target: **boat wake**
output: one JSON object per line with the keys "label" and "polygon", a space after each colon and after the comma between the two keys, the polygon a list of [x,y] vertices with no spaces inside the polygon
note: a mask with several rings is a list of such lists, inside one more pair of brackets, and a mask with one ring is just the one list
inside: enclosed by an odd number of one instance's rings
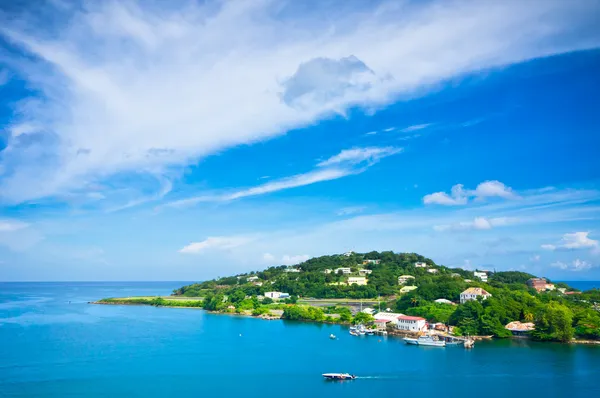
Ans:
{"label": "boat wake", "polygon": [[400,378],[400,376],[394,375],[391,375],[387,376],[358,376],[355,378],[360,379],[396,379]]}

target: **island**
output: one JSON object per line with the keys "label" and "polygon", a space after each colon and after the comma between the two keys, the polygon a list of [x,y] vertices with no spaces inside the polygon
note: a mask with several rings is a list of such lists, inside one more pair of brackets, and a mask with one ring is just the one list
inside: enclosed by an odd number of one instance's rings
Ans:
{"label": "island", "polygon": [[582,292],[563,283],[553,283],[548,279],[517,271],[466,270],[438,265],[430,259],[415,253],[373,252],[366,253],[348,253],[316,257],[294,266],[278,266],[259,271],[215,279],[180,287],[170,297],[148,297],[104,298],[93,304],[135,305],[198,308],[213,312],[260,317],[266,319],[278,319],[360,325],[381,332],[404,335],[422,332],[425,328],[454,336],[486,336],[496,338],[525,337],[540,341],[600,343],[600,290],[594,289]]}

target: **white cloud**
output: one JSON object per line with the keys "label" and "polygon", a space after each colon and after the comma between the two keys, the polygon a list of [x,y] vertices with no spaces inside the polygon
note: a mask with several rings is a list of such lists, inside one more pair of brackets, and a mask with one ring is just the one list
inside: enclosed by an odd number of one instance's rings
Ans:
{"label": "white cloud", "polygon": [[209,237],[202,241],[190,243],[179,250],[180,253],[191,254],[196,254],[210,250],[227,250],[239,247],[247,244],[256,239],[254,237],[246,236],[217,236],[215,237]]}
{"label": "white cloud", "polygon": [[306,261],[311,257],[308,255],[284,255],[280,257],[277,257],[269,253],[263,253],[263,260],[267,263],[271,265],[295,265]]}
{"label": "white cloud", "polygon": [[477,186],[475,190],[465,190],[463,184],[457,184],[452,187],[450,196],[444,192],[437,192],[424,196],[423,201],[426,204],[435,204],[451,206],[462,205],[466,205],[470,198],[475,198],[475,200],[482,201],[486,198],[493,197],[498,197],[506,199],[515,199],[519,197],[511,189],[498,181],[485,181]]}
{"label": "white cloud", "polygon": [[575,259],[571,263],[567,263],[559,261],[549,264],[553,267],[559,268],[559,269],[578,272],[582,271],[586,271],[596,266],[595,265],[585,260]]}
{"label": "white cloud", "polygon": [[430,124],[432,123],[426,123],[424,124],[420,124],[409,126],[399,131],[403,133],[412,132],[424,129],[432,125]]}
{"label": "white cloud", "polygon": [[0,220],[0,233],[17,231],[28,227],[30,225],[29,224],[17,220],[1,219]]}
{"label": "white cloud", "polygon": [[339,209],[336,213],[337,215],[342,216],[350,215],[359,213],[363,212],[366,208],[365,206],[349,206],[351,207],[346,207]]}
{"label": "white cloud", "polygon": [[515,218],[502,217],[490,218],[480,217],[476,217],[471,221],[466,221],[450,224],[434,225],[434,230],[442,232],[447,231],[477,230],[488,230],[494,228],[494,227],[505,226],[518,222],[519,220]]}
{"label": "white cloud", "polygon": [[402,151],[402,148],[394,147],[368,147],[364,148],[355,148],[346,150],[342,150],[339,154],[319,163],[318,166],[323,167],[341,164],[348,164],[352,165],[365,162],[374,163],[385,157],[396,154]]}
{"label": "white cloud", "polygon": [[445,205],[450,206],[463,205],[467,204],[468,200],[467,194],[464,190],[462,184],[458,184],[453,186],[451,190],[451,194],[449,195],[444,192],[438,192],[431,194],[426,195],[423,199],[424,204],[434,204]]}
{"label": "white cloud", "polygon": [[541,258],[541,256],[539,255],[535,255],[530,258],[531,263],[532,262],[539,262]]}
{"label": "white cloud", "polygon": [[563,235],[559,244],[555,245],[551,244],[544,244],[540,246],[544,249],[552,251],[559,250],[567,250],[590,249],[593,251],[600,247],[598,240],[593,240],[588,237],[590,231],[583,231],[581,232],[567,233]]}
{"label": "white cloud", "polygon": [[230,201],[243,198],[271,193],[279,191],[337,179],[351,175],[361,173],[381,159],[401,152],[402,148],[388,147],[380,148],[374,147],[344,150],[328,159],[317,164],[318,168],[309,172],[271,181],[254,187],[239,190],[231,193],[216,195],[202,195],[170,202],[165,206],[172,207],[181,207],[188,206],[203,202],[209,202]]}
{"label": "white cloud", "polygon": [[385,1],[377,5],[353,9],[326,2],[299,14],[294,2],[254,1],[222,2],[185,2],[186,7],[179,7],[179,2],[83,2],[50,10],[36,7],[36,14],[52,19],[51,24],[32,15],[0,17],[0,35],[29,53],[12,60],[12,72],[42,96],[22,101],[9,124],[28,124],[39,128],[35,140],[11,137],[0,161],[8,173],[0,183],[3,201],[18,202],[68,193],[120,173],[148,173],[165,178],[208,155],[239,145],[265,140],[357,106],[370,110],[380,108],[401,98],[422,95],[441,82],[472,72],[559,53],[595,47],[599,44],[596,26],[597,3],[584,0],[531,2],[483,2],[473,1],[405,2]]}
{"label": "white cloud", "polygon": [[4,69],[0,69],[0,86],[2,86],[6,84],[10,79],[10,77],[8,71]]}

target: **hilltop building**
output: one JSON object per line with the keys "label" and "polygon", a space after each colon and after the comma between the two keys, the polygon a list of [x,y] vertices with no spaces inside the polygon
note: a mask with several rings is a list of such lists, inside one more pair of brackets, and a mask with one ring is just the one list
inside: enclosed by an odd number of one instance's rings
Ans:
{"label": "hilltop building", "polygon": [[472,300],[476,300],[480,297],[485,300],[487,298],[492,296],[490,293],[485,290],[481,288],[474,287],[470,287],[464,291],[460,294],[460,303],[462,304],[468,301]]}

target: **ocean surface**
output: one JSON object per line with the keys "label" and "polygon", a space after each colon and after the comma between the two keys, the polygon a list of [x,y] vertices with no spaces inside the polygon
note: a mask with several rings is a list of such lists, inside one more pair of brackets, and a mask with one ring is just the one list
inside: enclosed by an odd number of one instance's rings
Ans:
{"label": "ocean surface", "polygon": [[[474,349],[406,346],[400,339],[373,336],[351,337],[345,327],[281,321],[267,321],[243,317],[208,314],[201,310],[126,306],[91,305],[87,302],[105,297],[141,295],[167,295],[182,282],[122,283],[0,283],[0,397],[186,397],[190,396],[255,397],[365,397],[435,396],[452,397],[479,396],[488,398],[520,396],[561,397],[600,397],[600,347],[567,345],[507,340],[477,343]],[[343,382],[325,382],[320,375],[326,372],[349,372],[359,375],[358,380]],[[338,340],[329,340],[329,333],[337,334]]]}

